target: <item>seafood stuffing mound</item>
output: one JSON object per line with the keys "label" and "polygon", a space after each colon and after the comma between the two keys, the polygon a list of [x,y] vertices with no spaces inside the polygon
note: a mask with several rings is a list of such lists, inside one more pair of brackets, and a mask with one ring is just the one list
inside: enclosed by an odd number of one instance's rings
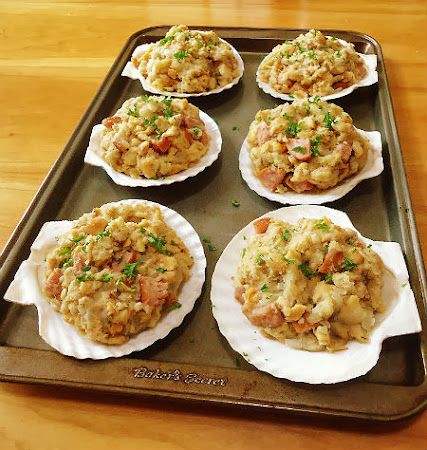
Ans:
{"label": "seafood stuffing mound", "polygon": [[139,57],[132,57],[132,63],[153,88],[162,91],[181,93],[201,93],[211,91],[229,84],[239,76],[238,63],[230,45],[221,39],[212,31],[204,31],[190,30],[184,25],[171,27],[164,38],[153,44]]}
{"label": "seafood stuffing mound", "polygon": [[337,105],[322,101],[317,97],[306,99],[298,98],[291,104],[283,104],[271,110],[259,111],[250,126],[247,140],[249,153],[254,167],[255,174],[270,191],[281,193],[291,190],[297,192],[314,192],[331,188],[343,180],[360,171],[366,163],[368,154],[371,149],[369,141],[358,133],[350,116]]}
{"label": "seafood stuffing mound", "polygon": [[258,72],[259,80],[266,83],[279,93],[288,94],[300,92],[306,95],[317,96],[326,96],[347,88],[363,79],[367,74],[367,70],[362,58],[355,52],[353,43],[343,43],[334,37],[326,37],[318,30],[311,30],[307,33],[299,35],[296,39],[287,41],[275,47],[265,58],[260,65]]}
{"label": "seafood stuffing mound", "polygon": [[172,99],[164,97],[148,96],[142,96],[127,100],[114,116],[104,119],[102,123],[105,127],[101,142],[102,156],[111,167],[115,170],[135,178],[155,179],[178,173],[185,170],[198,161],[208,152],[209,138],[204,123],[200,117],[198,108],[192,105],[185,99]]}
{"label": "seafood stuffing mound", "polygon": [[318,219],[302,219],[295,225],[276,219],[263,218],[253,223],[257,234],[248,241],[247,247],[243,250],[235,279],[236,297],[242,304],[242,310],[251,323],[267,335],[281,341],[289,339],[292,346],[311,351],[335,351],[345,349],[347,342],[354,339],[362,343],[368,342],[369,334],[375,323],[375,313],[386,310],[381,295],[382,288],[383,264],[379,256],[361,241],[355,231],[339,227],[326,218]]}
{"label": "seafood stuffing mound", "polygon": [[158,207],[140,204],[136,206],[124,205],[104,205],[83,216],[75,222],[71,231],[58,238],[58,244],[47,256],[44,290],[48,301],[65,319],[90,339],[105,344],[123,344],[132,336],[156,325],[164,314],[180,306],[177,300],[180,287],[188,278],[193,262],[185,245],[172,229],[165,223]]}

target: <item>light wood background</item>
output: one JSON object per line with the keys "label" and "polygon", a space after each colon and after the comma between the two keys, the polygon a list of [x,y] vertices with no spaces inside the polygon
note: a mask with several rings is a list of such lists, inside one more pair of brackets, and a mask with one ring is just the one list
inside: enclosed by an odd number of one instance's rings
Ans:
{"label": "light wood background", "polygon": [[[269,27],[304,27],[350,29],[370,34],[382,44],[409,182],[411,196],[424,256],[427,257],[427,161],[426,152],[427,94],[425,78],[427,67],[427,4],[426,0],[412,1],[278,1],[160,1],[2,1],[0,5],[0,192],[0,249],[4,245],[100,84],[116,55],[133,32],[152,25],[182,23],[193,25]],[[50,388],[2,383],[0,387],[0,449],[205,449],[292,448],[367,449],[427,449],[427,411],[401,424],[372,425],[311,418],[296,418],[250,413],[234,413],[228,410],[194,410],[182,405],[157,404],[140,400]]]}

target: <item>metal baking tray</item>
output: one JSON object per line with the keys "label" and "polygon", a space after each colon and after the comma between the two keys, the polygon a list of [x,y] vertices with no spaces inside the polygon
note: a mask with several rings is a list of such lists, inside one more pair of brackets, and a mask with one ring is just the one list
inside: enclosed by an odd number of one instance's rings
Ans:
{"label": "metal baking tray", "polygon": [[[381,176],[364,181],[343,198],[329,205],[346,212],[363,235],[378,240],[392,240],[400,243],[404,252],[424,331],[420,334],[390,338],[385,341],[378,364],[366,375],[355,380],[334,385],[310,385],[278,379],[258,371],[233,351],[219,332],[211,312],[210,278],[219,255],[236,232],[256,217],[281,206],[258,196],[242,180],[238,167],[238,154],[249,125],[258,109],[272,108],[278,101],[263,93],[255,83],[255,71],[263,56],[277,44],[306,30],[280,29],[214,28],[219,35],[229,41],[241,54],[245,64],[245,75],[237,86],[220,94],[190,100],[218,121],[223,137],[223,149],[220,157],[213,165],[197,176],[169,186],[146,188],[130,188],[115,185],[101,168],[84,165],[83,159],[92,126],[114,113],[126,98],[143,94],[140,83],[119,75],[135,46],[162,38],[169,27],[162,26],[140,30],[129,38],[99,90],[0,256],[0,376],[2,380],[67,386],[144,396],[183,399],[188,401],[263,408],[293,412],[389,421],[409,416],[421,410],[427,402],[426,351],[426,284],[424,268],[414,222],[381,49],[373,38],[356,32],[329,30],[323,32],[354,43],[359,52],[378,54],[379,85],[359,89],[336,102],[351,114],[357,127],[367,130],[378,130],[382,132],[385,169]],[[141,198],[159,202],[176,210],[189,220],[201,237],[210,239],[218,249],[212,253],[206,249],[208,264],[206,285],[194,309],[181,326],[164,339],[145,350],[119,359],[78,361],[55,352],[39,337],[36,307],[25,307],[4,302],[3,296],[21,261],[28,257],[30,246],[43,223],[49,220],[73,219],[101,204],[127,198]],[[231,206],[234,199],[240,202],[240,208]]]}

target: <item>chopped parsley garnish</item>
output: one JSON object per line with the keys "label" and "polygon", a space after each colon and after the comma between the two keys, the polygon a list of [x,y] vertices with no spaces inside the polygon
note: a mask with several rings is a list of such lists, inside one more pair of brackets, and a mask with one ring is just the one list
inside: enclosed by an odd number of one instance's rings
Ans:
{"label": "chopped parsley garnish", "polygon": [[76,279],[81,282],[83,282],[94,279],[94,275],[88,272],[86,272],[80,275],[76,276]]}
{"label": "chopped parsley garnish", "polygon": [[328,284],[333,284],[333,275],[330,271],[325,277],[324,281]]}
{"label": "chopped parsley garnish", "polygon": [[297,146],[293,148],[292,147],[292,151],[299,152],[297,153],[302,153],[306,151],[306,148],[302,146]]}
{"label": "chopped parsley garnish", "polygon": [[320,156],[319,149],[318,151],[318,146],[321,140],[321,138],[320,136],[316,136],[316,138],[312,139],[310,139],[311,149],[312,156]]}
{"label": "chopped parsley garnish", "polygon": [[300,264],[298,267],[307,278],[310,278],[316,274],[316,272],[311,270],[306,263],[302,263],[304,264]]}
{"label": "chopped parsley garnish", "polygon": [[240,127],[236,126],[233,126],[232,129],[232,131],[236,131],[240,130]]}
{"label": "chopped parsley garnish", "polygon": [[164,273],[168,270],[162,267],[158,267],[157,269],[156,267],[156,271],[160,273]]}
{"label": "chopped parsley garnish", "polygon": [[173,254],[170,250],[164,249],[164,246],[166,243],[165,239],[156,236],[152,233],[149,233],[150,240],[148,242],[149,245],[152,246],[157,249],[160,253],[164,254],[169,255],[169,256]]}
{"label": "chopped parsley garnish", "polygon": [[324,231],[328,231],[330,230],[330,226],[327,225],[324,221],[324,220],[319,221],[321,222],[316,223],[316,227],[321,230]]}
{"label": "chopped parsley garnish", "polygon": [[200,128],[196,127],[192,129],[192,134],[197,137],[199,136],[201,132]]}
{"label": "chopped parsley garnish", "polygon": [[283,117],[289,120],[290,119],[290,115],[286,112],[282,114],[282,118]]}
{"label": "chopped parsley garnish", "polygon": [[178,243],[176,243],[173,239],[172,241],[171,239],[170,244],[174,246],[179,247]]}
{"label": "chopped parsley garnish", "polygon": [[78,243],[86,237],[84,236],[80,236],[78,237],[69,239],[76,244]]}
{"label": "chopped parsley garnish", "polygon": [[177,60],[177,61],[181,62],[184,58],[188,56],[188,52],[185,50],[181,50],[174,54],[174,56]]}
{"label": "chopped parsley garnish", "polygon": [[124,274],[125,274],[127,278],[135,278],[137,275],[137,270],[141,263],[142,262],[137,262],[133,263],[129,263],[125,264],[124,269]]}
{"label": "chopped parsley garnish", "polygon": [[272,120],[271,116],[267,116],[266,121],[267,122],[269,123],[267,124],[271,124]]}
{"label": "chopped parsley garnish", "polygon": [[207,246],[209,251],[213,252],[217,250],[215,246],[211,241],[210,239],[204,238],[203,241]]}
{"label": "chopped parsley garnish", "polygon": [[155,121],[158,119],[158,115],[153,115],[150,119],[146,118],[144,121],[144,125],[147,127],[151,126],[155,129],[157,129],[157,125],[155,125]]}
{"label": "chopped parsley garnish", "polygon": [[147,228],[141,227],[140,230],[141,233],[145,234],[147,230],[145,229]]}
{"label": "chopped parsley garnish", "polygon": [[103,274],[102,281],[106,283],[110,281],[112,280],[110,279],[114,278],[110,275],[108,274],[104,275]]}
{"label": "chopped parsley garnish", "polygon": [[232,200],[232,206],[237,208],[240,207],[240,202],[237,200]]}
{"label": "chopped parsley garnish", "polygon": [[309,50],[308,55],[311,59],[318,59],[317,52],[314,50]]}
{"label": "chopped parsley garnish", "polygon": [[342,264],[339,268],[342,270],[347,271],[351,271],[358,266],[357,265],[357,264],[353,262],[350,258],[346,257],[344,257],[344,264]]}
{"label": "chopped parsley garnish", "polygon": [[264,284],[261,288],[260,290],[263,292],[267,292],[268,291],[268,287],[267,284]]}
{"label": "chopped parsley garnish", "polygon": [[372,244],[370,244],[366,247],[369,248],[373,247],[372,246]]}
{"label": "chopped parsley garnish", "polygon": [[321,249],[322,253],[326,254],[328,252],[329,248],[329,244],[326,245]]}
{"label": "chopped parsley garnish", "polygon": [[324,125],[325,123],[326,128],[331,129],[333,124],[336,123],[337,119],[337,118],[330,115],[332,114],[328,111],[325,115],[323,119]]}
{"label": "chopped parsley garnish", "polygon": [[132,108],[128,107],[127,110],[127,114],[131,116],[133,116],[139,118],[139,111],[137,105],[133,105],[135,106]]}
{"label": "chopped parsley garnish", "polygon": [[168,312],[172,311],[176,309],[178,309],[182,307],[182,304],[178,302],[173,303],[168,309]]}
{"label": "chopped parsley garnish", "polygon": [[289,240],[290,236],[290,232],[287,228],[282,234],[282,238],[285,240]]}
{"label": "chopped parsley garnish", "polygon": [[302,53],[306,51],[307,50],[303,48],[299,42],[296,42],[296,45],[300,53]]}
{"label": "chopped parsley garnish", "polygon": [[73,259],[71,258],[66,258],[58,264],[58,266],[59,268],[68,267],[72,265],[73,263]]}
{"label": "chopped parsley garnish", "polygon": [[91,266],[89,265],[85,265],[82,270],[85,272],[87,272],[91,270]]}
{"label": "chopped parsley garnish", "polygon": [[287,128],[286,129],[286,134],[291,137],[296,137],[296,136],[301,130],[301,128],[298,124],[294,122],[290,122]]}
{"label": "chopped parsley garnish", "polygon": [[264,262],[264,256],[262,255],[258,255],[255,260],[256,264],[259,265]]}
{"label": "chopped parsley garnish", "polygon": [[203,47],[204,43],[203,42],[200,38],[196,38],[197,45],[200,47]]}
{"label": "chopped parsley garnish", "polygon": [[244,248],[243,248],[241,252],[241,258],[245,258],[244,257],[246,253],[246,250],[248,249]]}
{"label": "chopped parsley garnish", "polygon": [[73,253],[72,252],[72,248],[67,246],[68,247],[65,247],[58,252],[58,255],[61,256],[69,254]]}
{"label": "chopped parsley garnish", "polygon": [[285,262],[290,263],[294,263],[297,261],[294,259],[289,259],[284,256],[282,258]]}
{"label": "chopped parsley garnish", "polygon": [[169,42],[173,41],[175,38],[176,37],[172,35],[172,36],[165,37],[159,40],[159,44],[163,46],[164,45]]}
{"label": "chopped parsley garnish", "polygon": [[319,96],[314,96],[316,97],[312,97],[308,98],[308,102],[311,103],[316,103],[316,104],[321,100]]}
{"label": "chopped parsley garnish", "polygon": [[339,57],[343,56],[341,54],[341,50],[339,50],[334,53]]}
{"label": "chopped parsley garnish", "polygon": [[163,114],[165,118],[169,118],[173,117],[174,113],[172,109],[168,108],[167,108],[163,110]]}
{"label": "chopped parsley garnish", "polygon": [[104,231],[96,235],[96,241],[98,241],[104,237],[106,237],[110,236],[110,232],[107,230]]}

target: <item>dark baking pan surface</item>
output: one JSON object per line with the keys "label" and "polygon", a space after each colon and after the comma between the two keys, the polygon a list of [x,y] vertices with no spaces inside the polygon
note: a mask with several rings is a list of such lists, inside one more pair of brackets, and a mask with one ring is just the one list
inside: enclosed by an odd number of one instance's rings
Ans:
{"label": "dark baking pan surface", "polygon": [[[95,97],[8,243],[0,258],[0,293],[1,299],[21,262],[28,257],[31,244],[45,221],[77,218],[94,207],[109,202],[129,198],[140,198],[159,202],[174,209],[188,219],[202,238],[209,238],[218,249],[213,253],[206,249],[208,264],[206,285],[194,309],[181,326],[164,339],[145,350],[123,358],[98,361],[78,361],[55,352],[39,337],[36,307],[20,306],[0,300],[0,376],[2,380],[61,385],[144,396],[165,397],[193,401],[266,408],[291,412],[354,417],[375,420],[394,420],[411,415],[422,409],[427,403],[426,352],[426,291],[425,274],[414,222],[381,49],[375,39],[355,32],[323,30],[328,34],[353,42],[359,52],[378,55],[379,85],[358,89],[348,96],[334,101],[352,116],[357,127],[382,132],[385,171],[378,177],[364,181],[343,198],[328,205],[346,212],[362,234],[373,239],[400,242],[404,252],[423,327],[423,333],[391,338],[385,340],[378,364],[366,375],[355,380],[334,385],[311,385],[286,381],[258,371],[232,350],[219,332],[211,312],[210,279],[216,262],[223,249],[238,230],[258,216],[282,206],[260,197],[249,189],[241,177],[238,166],[238,154],[249,125],[258,109],[272,108],[279,101],[263,93],[255,83],[255,72],[263,56],[284,39],[292,39],[305,30],[271,29],[213,28],[219,35],[229,41],[241,54],[245,64],[245,73],[238,85],[220,94],[190,100],[218,121],[223,138],[223,149],[218,161],[197,176],[170,186],[146,188],[131,188],[115,185],[101,168],[84,165],[83,160],[92,126],[114,113],[126,98],[143,94],[140,82],[119,76],[135,46],[162,38],[169,27],[162,26],[143,30],[134,34],[125,45]],[[240,208],[232,207],[233,199],[240,201]]]}

